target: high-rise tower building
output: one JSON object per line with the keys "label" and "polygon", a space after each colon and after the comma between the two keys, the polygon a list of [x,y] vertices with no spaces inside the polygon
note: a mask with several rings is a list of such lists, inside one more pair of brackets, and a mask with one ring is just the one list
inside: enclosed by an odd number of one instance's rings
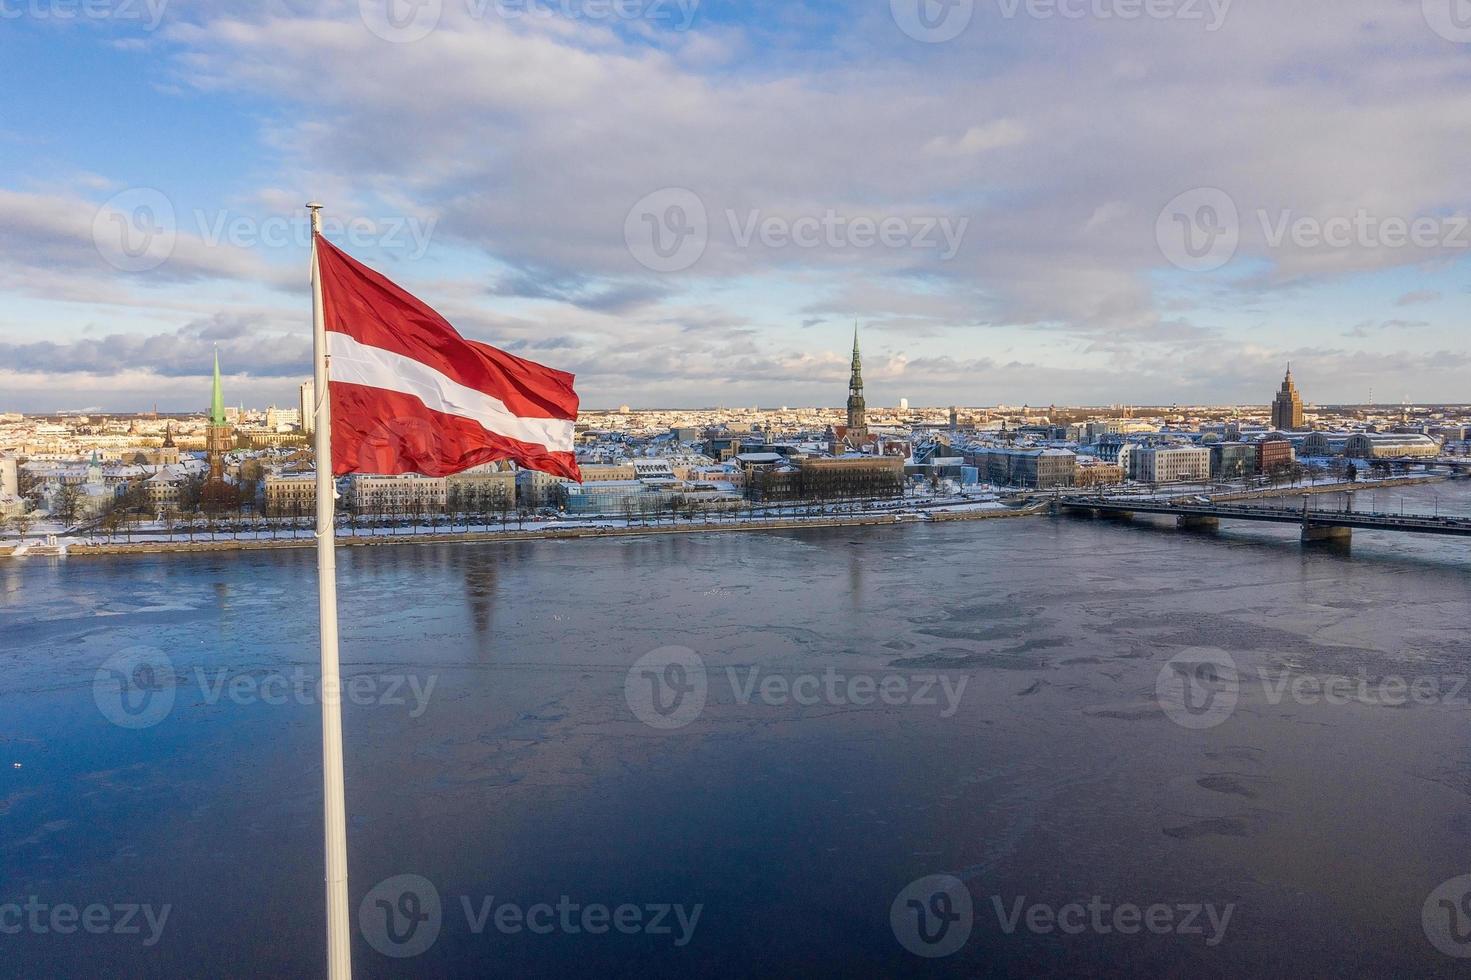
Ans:
{"label": "high-rise tower building", "polygon": [[1289,364],[1285,378],[1272,406],[1271,424],[1274,429],[1281,431],[1293,431],[1305,428],[1305,417],[1303,401],[1293,379]]}
{"label": "high-rise tower building", "polygon": [[314,379],[308,379],[299,385],[299,397],[300,427],[305,434],[312,434],[315,429],[315,386]]}
{"label": "high-rise tower building", "polygon": [[212,398],[209,420],[206,432],[206,448],[209,467],[208,483],[213,484],[223,483],[224,454],[231,449],[232,436],[230,423],[227,421],[223,398],[218,353],[216,349],[214,360]]}
{"label": "high-rise tower building", "polygon": [[866,414],[861,367],[861,359],[857,327],[855,322],[854,338],[852,354],[849,397],[847,403],[847,436],[851,439],[859,439],[867,437]]}

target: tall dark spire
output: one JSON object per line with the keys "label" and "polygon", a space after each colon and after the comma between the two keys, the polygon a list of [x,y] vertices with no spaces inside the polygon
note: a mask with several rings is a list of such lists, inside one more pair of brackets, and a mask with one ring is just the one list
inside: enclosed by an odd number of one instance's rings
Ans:
{"label": "tall dark spire", "polygon": [[849,436],[861,438],[867,435],[865,402],[863,391],[861,360],[857,323],[855,322],[849,393],[847,404],[847,427]]}

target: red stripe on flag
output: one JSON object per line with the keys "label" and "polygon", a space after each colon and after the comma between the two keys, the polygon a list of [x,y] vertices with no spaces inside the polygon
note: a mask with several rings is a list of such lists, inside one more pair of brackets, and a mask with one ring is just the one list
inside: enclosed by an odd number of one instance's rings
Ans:
{"label": "red stripe on flag", "polygon": [[487,462],[510,459],[525,467],[578,481],[582,480],[573,452],[548,452],[544,447],[512,439],[490,432],[474,420],[430,410],[416,397],[372,387],[332,381],[331,388],[332,452],[335,476],[356,472],[383,474],[418,473],[432,477],[447,476]]}
{"label": "red stripe on flag", "polygon": [[320,236],[317,240],[326,330],[349,335],[364,344],[398,353],[431,367],[455,381],[499,399],[515,416],[576,421],[579,401],[573,387],[575,376],[464,338],[436,311],[385,277],[357,261]]}

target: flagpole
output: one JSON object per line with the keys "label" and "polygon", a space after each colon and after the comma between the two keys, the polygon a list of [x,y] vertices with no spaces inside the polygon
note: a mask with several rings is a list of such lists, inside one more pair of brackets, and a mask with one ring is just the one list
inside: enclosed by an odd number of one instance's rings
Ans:
{"label": "flagpole", "polygon": [[320,204],[309,202],[312,236],[312,295],[313,303],[316,493],[317,503],[316,548],[318,565],[324,805],[325,869],[329,980],[351,980],[351,949],[347,881],[347,844],[345,810],[345,787],[342,741],[338,629],[335,560],[334,501],[328,361],[322,288],[315,241],[321,230]]}

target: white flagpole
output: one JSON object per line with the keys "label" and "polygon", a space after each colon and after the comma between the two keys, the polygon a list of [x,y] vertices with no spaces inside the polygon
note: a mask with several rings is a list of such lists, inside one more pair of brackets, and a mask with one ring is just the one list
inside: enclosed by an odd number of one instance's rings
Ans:
{"label": "white flagpole", "polygon": [[329,980],[351,980],[351,943],[347,882],[347,845],[340,695],[340,677],[335,562],[334,485],[332,459],[328,361],[322,290],[315,241],[321,229],[320,204],[308,203],[313,234],[312,277],[314,346],[315,452],[317,508],[316,546],[318,566],[322,713],[325,853],[325,868]]}

